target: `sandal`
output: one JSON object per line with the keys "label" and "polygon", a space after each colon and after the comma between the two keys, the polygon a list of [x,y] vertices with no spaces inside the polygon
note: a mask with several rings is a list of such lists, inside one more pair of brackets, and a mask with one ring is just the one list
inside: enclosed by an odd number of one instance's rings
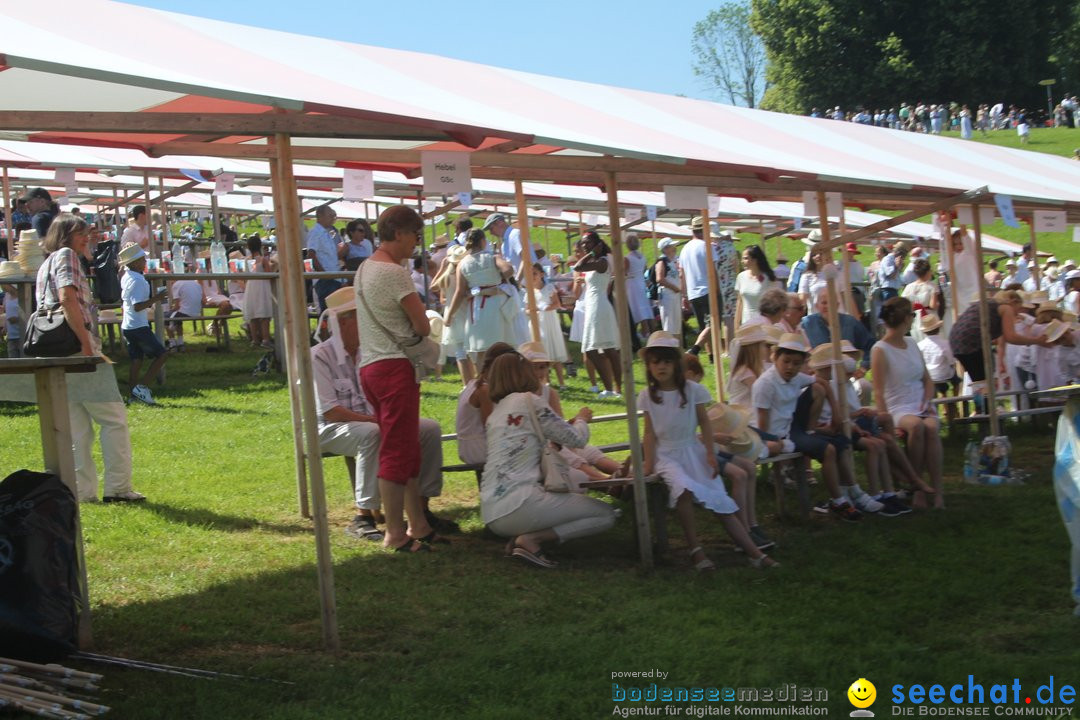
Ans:
{"label": "sandal", "polygon": [[542,551],[538,550],[534,552],[522,547],[515,545],[511,553],[511,557],[518,558],[535,566],[540,568],[551,569],[557,567],[558,563],[546,557]]}
{"label": "sandal", "polygon": [[382,541],[384,538],[384,533],[378,529],[373,518],[369,516],[356,516],[345,529],[345,533],[350,536],[359,539],[371,541]]}
{"label": "sandal", "polygon": [[749,562],[752,567],[756,569],[762,570],[776,568],[780,568],[780,563],[774,560],[768,556],[764,554],[756,558],[749,558]]}
{"label": "sandal", "polygon": [[450,545],[451,541],[436,534],[435,530],[431,530],[427,535],[415,539],[426,546],[430,546],[436,544]]}
{"label": "sandal", "polygon": [[705,571],[712,571],[716,570],[716,567],[712,560],[705,556],[702,546],[696,546],[689,551],[688,554],[692,560],[694,555],[700,552],[704,558],[694,564],[694,568],[700,572]]}
{"label": "sandal", "polygon": [[410,553],[431,552],[431,546],[416,539],[409,538],[406,542],[399,546],[393,548],[393,552],[398,553]]}

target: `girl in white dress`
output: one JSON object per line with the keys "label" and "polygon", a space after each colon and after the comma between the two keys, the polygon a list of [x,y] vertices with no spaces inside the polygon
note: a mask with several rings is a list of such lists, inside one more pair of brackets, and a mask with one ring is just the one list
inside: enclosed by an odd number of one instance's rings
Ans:
{"label": "girl in white dress", "polygon": [[539,319],[541,341],[547,356],[554,367],[560,389],[565,388],[564,364],[569,360],[558,312],[560,306],[557,289],[554,284],[547,282],[542,266],[538,263],[533,265],[534,283],[534,291]]}
{"label": "girl in white dress", "polygon": [[[896,427],[907,434],[907,455],[917,475],[926,472],[935,491],[934,500],[935,508],[944,508],[943,485],[943,454],[938,417],[930,402],[936,392],[916,341],[906,336],[915,317],[910,300],[902,297],[888,299],[882,307],[881,318],[886,328],[885,336],[874,345],[871,354],[871,370],[874,388],[873,396],[878,412],[886,412],[892,416]],[[912,503],[917,507],[926,507],[926,494],[918,490]]]}
{"label": "girl in white dress", "polygon": [[474,363],[482,365],[484,352],[496,342],[514,341],[517,333],[507,318],[512,318],[516,313],[517,304],[510,312],[504,309],[505,303],[512,303],[512,299],[502,287],[504,279],[512,275],[513,270],[507,261],[500,256],[484,252],[487,245],[486,234],[483,230],[475,229],[468,233],[466,248],[468,253],[457,265],[457,285],[453,299],[444,319],[447,326],[451,326],[460,307],[466,314],[465,330],[468,352],[474,356]]}
{"label": "girl in white dress", "polygon": [[767,351],[767,342],[768,338],[762,325],[754,323],[741,326],[736,332],[735,339],[738,348],[735,362],[730,374],[727,387],[729,405],[752,409],[751,392],[754,383],[764,370]]}
{"label": "girl in white dress", "polygon": [[682,302],[682,288],[679,267],[676,259],[677,245],[675,241],[669,238],[664,238],[657,244],[661,257],[657,259],[655,275],[659,290],[659,304],[661,329],[678,338],[682,338],[682,323],[683,319]]}
{"label": "girl in white dress", "polygon": [[[252,344],[268,348],[273,347],[270,337],[270,320],[273,316],[274,299],[272,294],[269,280],[253,279],[246,282],[243,309],[244,319],[250,330]],[[248,247],[255,262],[254,272],[276,272],[276,264],[268,255],[263,253],[260,236],[256,233],[247,238]]]}
{"label": "girl in white dress", "polygon": [[634,325],[640,325],[640,330],[646,337],[652,332],[654,315],[651,301],[649,300],[645,281],[645,273],[646,259],[640,251],[640,240],[636,234],[627,234],[626,242],[627,254],[624,259],[626,275],[625,283],[628,306]]}
{"label": "girl in white dress", "polygon": [[[679,340],[667,333],[659,331],[652,334],[641,354],[646,364],[648,388],[641,391],[637,403],[645,415],[644,448],[644,470],[646,474],[659,473],[669,488],[670,504],[675,508],[688,545],[690,558],[697,570],[714,570],[715,566],[702,549],[696,534],[693,503],[697,502],[718,514],[727,533],[747,554],[753,566],[759,568],[771,567],[777,564],[760,551],[736,516],[739,508],[728,494],[718,474],[718,465],[713,446],[713,436],[707,411],[711,398],[705,387],[684,378]],[[699,426],[701,430],[700,438],[694,435]]]}
{"label": "girl in white dress", "polygon": [[763,251],[756,245],[749,245],[743,250],[742,257],[743,270],[736,278],[735,288],[737,295],[736,319],[740,325],[749,322],[758,316],[762,296],[770,289],[782,287],[771,268]]}
{"label": "girl in white dress", "polygon": [[[929,261],[924,258],[917,258],[913,264],[913,271],[916,276],[917,280],[905,286],[901,296],[908,299],[913,305],[918,304],[927,313],[937,316],[937,286],[931,280],[931,269]],[[921,328],[921,323],[912,323],[911,336],[917,343],[926,337]],[[925,313],[919,313],[920,318]]]}
{"label": "girl in white dress", "polygon": [[[583,337],[585,316],[584,285],[585,274],[574,272],[573,277],[572,293],[574,298],[574,304],[569,338],[570,342],[581,344]],[[596,369],[582,347],[581,352],[581,361],[587,372],[590,384],[589,392],[598,393]],[[579,240],[574,247],[574,262],[580,261],[586,254],[583,241]]]}
{"label": "girl in white dress", "polygon": [[[452,323],[445,323],[441,339],[442,350],[445,356],[454,357],[457,363],[463,384],[467,385],[475,375],[475,367],[468,355],[466,344],[467,343],[466,326],[467,314],[463,312],[455,313]],[[453,298],[457,289],[457,266],[467,252],[464,246],[456,245],[449,248],[442,264],[432,281],[432,286],[440,292],[443,298]]]}
{"label": "girl in white dress", "polygon": [[598,398],[611,399],[621,398],[621,387],[619,347],[619,327],[614,310],[607,297],[607,290],[611,280],[611,267],[608,257],[610,249],[593,230],[585,234],[583,241],[586,255],[575,264],[574,271],[585,272],[585,317],[581,347],[597,370],[605,389],[598,394]]}

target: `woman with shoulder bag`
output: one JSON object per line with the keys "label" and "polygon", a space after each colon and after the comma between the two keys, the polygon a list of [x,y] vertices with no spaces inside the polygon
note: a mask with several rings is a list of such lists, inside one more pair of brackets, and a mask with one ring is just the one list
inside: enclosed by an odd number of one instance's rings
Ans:
{"label": "woman with shoulder bag", "polygon": [[[132,489],[132,455],[126,409],[120,395],[112,363],[100,363],[93,373],[75,373],[68,376],[69,409],[79,501],[96,503],[98,478],[92,454],[94,435],[92,422],[99,424],[101,447],[104,464],[104,502],[141,502],[146,497]],[[69,213],[62,213],[53,220],[42,246],[48,255],[37,276],[37,301],[40,308],[61,307],[66,321],[78,337],[80,348],[77,354],[92,356],[101,354],[101,343],[96,328],[96,310],[81,259],[87,252],[90,230],[86,221]]]}
{"label": "woman with shoulder bag", "polygon": [[416,368],[401,344],[419,338],[422,345],[431,332],[426,309],[414,287],[409,270],[403,263],[410,259],[424,228],[423,221],[413,209],[400,205],[390,207],[381,214],[377,222],[381,244],[358,269],[355,280],[359,333],[363,341],[359,372],[363,390],[374,412],[382,440],[379,453],[378,481],[386,520],[385,547],[401,552],[430,551],[432,543],[446,541],[436,536],[425,517],[423,503],[418,487],[421,454],[419,436],[420,394]]}
{"label": "woman with shoulder bag", "polygon": [[587,421],[593,414],[585,407],[568,424],[535,394],[540,384],[529,361],[518,353],[508,353],[496,359],[489,372],[490,396],[495,405],[486,423],[488,450],[480,491],[483,520],[493,533],[511,539],[506,548],[507,555],[543,568],[553,568],[558,564],[544,555],[541,543],[556,540],[560,542],[604,532],[615,524],[615,511],[602,501],[575,493],[549,492],[544,489],[543,453],[549,441],[568,447],[583,448],[589,436]]}

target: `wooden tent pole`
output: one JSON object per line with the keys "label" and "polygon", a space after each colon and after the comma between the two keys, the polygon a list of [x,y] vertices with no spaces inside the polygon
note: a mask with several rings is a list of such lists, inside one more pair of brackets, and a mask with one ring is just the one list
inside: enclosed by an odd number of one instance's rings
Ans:
{"label": "wooden tent pole", "polygon": [[723,367],[721,334],[723,327],[723,322],[720,316],[719,299],[719,285],[711,238],[711,223],[708,208],[701,210],[702,224],[702,238],[705,244],[705,252],[707,264],[707,279],[709,296],[710,330],[710,341],[713,347],[714,375],[717,397],[720,402],[725,402],[724,388],[725,384]]}
{"label": "wooden tent pole", "polygon": [[[851,437],[851,425],[848,406],[844,389],[848,379],[843,364],[842,344],[843,340],[840,319],[840,306],[835,279],[830,277],[828,272],[823,272],[826,278],[826,291],[828,303],[828,322],[834,362],[833,373],[837,395],[837,407],[833,408],[834,414],[840,421],[843,428],[842,433],[844,437]],[[816,196],[823,243],[828,246],[831,230],[827,214],[827,204],[825,192],[818,190]],[[823,269],[832,264],[832,250],[823,250]],[[853,453],[849,451],[845,455],[845,461],[854,478]],[[847,268],[843,266],[842,273],[847,276]]]}
{"label": "wooden tent pole", "polygon": [[[277,250],[279,265],[279,278],[274,284],[277,290],[278,322],[275,329],[275,347],[281,350],[278,360],[284,367],[288,378],[298,378],[299,373],[296,363],[296,354],[287,347],[286,338],[288,334],[286,328],[299,326],[301,322],[306,322],[306,308],[303,315],[304,321],[294,319],[292,303],[287,301],[285,280],[290,277],[292,266],[286,269],[284,261],[285,251],[291,251],[292,245],[285,245],[283,241],[285,229],[283,188],[279,178],[277,161],[273,159],[270,163],[271,182],[274,206],[275,228],[278,237]],[[287,383],[289,391],[299,510],[302,518],[311,518],[309,503],[306,463],[303,444],[303,432],[301,402],[298,383],[291,380]],[[275,139],[269,138],[272,145]]]}
{"label": "wooden tent pole", "polygon": [[[856,312],[853,290],[850,277],[850,263],[844,247],[839,247],[841,271],[840,278],[841,297],[842,303],[840,307],[846,308],[847,314],[851,315],[857,319],[860,319],[860,314]],[[841,213],[838,219],[838,232],[841,236],[845,235],[847,231],[846,224],[846,214],[842,206]]]}
{"label": "wooden tent pole", "polygon": [[607,172],[606,177],[606,189],[609,217],[615,221],[609,221],[614,281],[614,291],[620,346],[620,353],[623,377],[622,386],[627,415],[634,494],[635,520],[642,568],[648,571],[653,568],[652,544],[643,471],[643,462],[637,414],[633,367],[633,355],[631,341],[625,329],[629,327],[629,312],[621,232],[618,220],[617,178],[614,172]]}
{"label": "wooden tent pole", "polygon": [[526,305],[529,318],[532,342],[541,342],[538,311],[534,291],[534,282],[531,259],[532,255],[526,202],[521,179],[515,179],[514,184],[518,226],[520,237],[522,257],[520,269],[518,273],[519,280],[523,276],[526,293]]}
{"label": "wooden tent pole", "polygon": [[303,282],[298,244],[299,236],[298,230],[300,211],[293,170],[290,137],[286,134],[277,134],[275,140],[281,197],[284,204],[281,215],[285,225],[280,244],[283,250],[282,266],[289,268],[282,282],[293,311],[287,331],[288,338],[287,351],[295,354],[298,375],[289,378],[290,383],[299,383],[306,456],[311,484],[312,513],[315,535],[323,635],[324,642],[328,649],[336,652],[340,647],[337,623],[332,560],[329,539],[326,498],[316,413],[306,310],[303,297]]}
{"label": "wooden tent pole", "polygon": [[[979,315],[983,356],[986,373],[986,391],[987,411],[989,416],[990,434],[994,436],[1000,436],[1000,425],[996,403],[996,368],[994,364],[990,331],[989,307],[985,283],[980,282],[979,305]],[[981,225],[978,202],[972,205],[974,227],[976,243],[976,257],[981,269],[984,265]]]}
{"label": "wooden tent pole", "polygon": [[[150,236],[150,245],[153,250],[150,256],[160,258],[162,250],[168,246],[169,233],[168,228],[168,218],[164,200],[162,196],[164,192],[164,182],[163,175],[158,175],[159,195],[159,211],[162,217],[162,234],[160,247],[152,225],[152,207],[148,190],[146,195],[147,205],[147,226]],[[165,335],[164,317],[165,313],[165,303],[155,303],[154,310],[155,333],[159,341],[164,343]],[[164,365],[158,373],[158,382],[164,382],[166,370]],[[164,268],[160,268],[163,273]]]}
{"label": "wooden tent pole", "polygon": [[[960,309],[958,305],[958,292],[957,281],[959,274],[956,265],[955,253],[952,242],[952,232],[951,228],[952,218],[951,212],[942,211],[940,226],[946,235],[943,239],[944,250],[949,274],[950,297],[952,324],[958,319]],[[961,226],[961,235],[966,234],[966,228]],[[981,281],[982,276],[981,269],[979,275]]]}
{"label": "wooden tent pole", "polygon": [[211,193],[211,222],[213,233],[212,238],[217,242],[221,242],[221,231],[219,217],[219,209],[217,196]]}
{"label": "wooden tent pole", "polygon": [[13,256],[12,248],[14,247],[13,224],[11,217],[15,207],[15,203],[11,197],[8,165],[2,165],[2,190],[4,201],[3,207],[4,211],[5,239],[5,248],[4,256],[11,259]]}

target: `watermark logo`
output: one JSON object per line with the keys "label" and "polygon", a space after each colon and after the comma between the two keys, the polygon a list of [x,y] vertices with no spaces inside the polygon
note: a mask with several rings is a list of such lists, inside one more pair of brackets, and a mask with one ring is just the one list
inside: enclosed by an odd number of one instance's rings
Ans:
{"label": "watermark logo", "polygon": [[848,687],[847,694],[849,701],[856,709],[850,713],[850,717],[874,717],[874,713],[867,709],[873,704],[876,699],[876,688],[870,681],[864,678],[859,678]]}

